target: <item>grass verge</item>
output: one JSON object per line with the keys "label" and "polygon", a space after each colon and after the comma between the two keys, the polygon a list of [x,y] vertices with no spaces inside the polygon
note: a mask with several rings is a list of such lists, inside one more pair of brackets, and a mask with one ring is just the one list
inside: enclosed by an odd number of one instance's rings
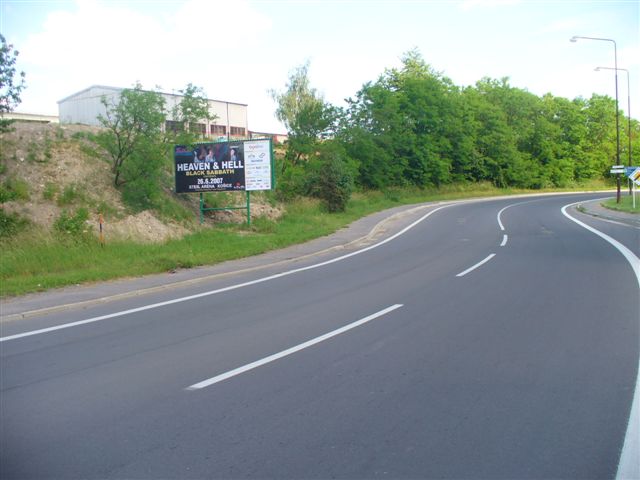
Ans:
{"label": "grass verge", "polygon": [[436,190],[402,189],[357,193],[353,195],[345,212],[330,214],[324,212],[316,200],[302,199],[287,205],[285,214],[277,223],[260,217],[253,219],[252,225],[222,225],[192,233],[180,239],[158,244],[142,244],[131,242],[107,242],[103,248],[94,237],[82,237],[72,240],[40,231],[31,230],[1,241],[0,284],[0,296],[6,297],[71,285],[164,272],[179,268],[190,268],[249,256],[299,243],[330,234],[364,216],[390,207],[424,202],[534,192],[499,189],[483,184],[449,186]]}
{"label": "grass verge", "polygon": [[611,210],[619,211],[623,212],[636,214],[640,214],[640,195],[636,193],[636,206],[634,210],[633,205],[633,198],[626,193],[623,193],[621,197],[621,202],[618,204],[615,197],[602,202],[602,206]]}

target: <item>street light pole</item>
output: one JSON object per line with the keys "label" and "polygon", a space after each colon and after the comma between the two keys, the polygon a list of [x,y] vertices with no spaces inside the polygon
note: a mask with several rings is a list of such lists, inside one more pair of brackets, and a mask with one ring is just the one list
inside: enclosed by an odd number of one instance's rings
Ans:
{"label": "street light pole", "polygon": [[[627,115],[628,113],[628,166],[632,167],[632,153],[631,130],[631,123],[630,100],[630,75],[628,70],[624,68],[618,68],[618,70],[626,72],[627,80],[628,106]],[[594,71],[607,70],[616,70],[611,67],[596,67]]]}
{"label": "street light pole", "polygon": [[[579,36],[574,36],[569,40],[575,43],[578,39],[582,39],[599,41],[603,41],[612,42],[614,46],[615,84],[615,95],[616,117],[616,164],[619,165],[620,163],[620,150],[619,127],[619,120],[618,97],[618,77],[617,73],[618,69],[617,62],[617,45],[615,40],[606,38],[591,37]],[[618,187],[617,203],[620,203],[620,191]]]}

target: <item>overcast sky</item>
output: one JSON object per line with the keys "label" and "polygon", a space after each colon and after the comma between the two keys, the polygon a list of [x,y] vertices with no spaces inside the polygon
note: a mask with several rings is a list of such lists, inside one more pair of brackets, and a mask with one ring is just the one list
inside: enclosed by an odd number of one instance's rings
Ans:
{"label": "overcast sky", "polygon": [[[401,54],[415,47],[420,51],[426,62],[461,86],[472,85],[485,76],[493,78],[509,77],[511,85],[541,95],[547,93],[568,98],[589,97],[594,93],[615,97],[614,71],[594,72],[595,66],[614,67],[614,50],[612,42],[587,40],[568,41],[574,35],[614,39],[617,43],[618,67],[630,70],[632,116],[640,119],[640,1],[530,0],[354,0],[290,1],[280,0],[98,1],[94,0],[60,1],[0,0],[0,31],[19,52],[17,68],[26,72],[26,85],[18,111],[57,115],[57,101],[93,84],[129,87],[138,81],[146,88],[171,92],[184,89],[188,82],[203,88],[209,98],[249,104],[249,128],[254,131],[285,132],[274,116],[275,106],[268,93],[268,89],[284,90],[289,72],[309,59],[311,84],[332,104],[342,106],[345,98],[354,96],[364,83],[375,80],[388,68],[398,67]],[[627,73],[619,72],[619,107],[627,112]]]}

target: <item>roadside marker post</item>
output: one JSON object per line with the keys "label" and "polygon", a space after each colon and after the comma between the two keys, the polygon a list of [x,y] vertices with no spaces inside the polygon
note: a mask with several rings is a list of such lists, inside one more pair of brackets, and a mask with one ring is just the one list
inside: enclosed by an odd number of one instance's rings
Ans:
{"label": "roadside marker post", "polygon": [[105,242],[104,241],[103,225],[104,221],[103,215],[101,212],[99,215],[99,238],[101,246],[104,247]]}

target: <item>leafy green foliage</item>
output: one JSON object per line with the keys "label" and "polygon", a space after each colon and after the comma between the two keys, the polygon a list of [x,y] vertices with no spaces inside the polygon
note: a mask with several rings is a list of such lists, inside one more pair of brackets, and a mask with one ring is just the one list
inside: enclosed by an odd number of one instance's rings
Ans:
{"label": "leafy green foliage", "polygon": [[308,159],[321,139],[329,137],[334,133],[338,116],[338,110],[325,102],[320,94],[311,86],[308,76],[309,62],[297,68],[291,73],[285,91],[281,92],[273,90],[269,91],[273,99],[277,103],[276,116],[287,128],[288,136],[287,150],[281,166],[282,173],[290,166],[296,167],[304,159]]}
{"label": "leafy green foliage", "polygon": [[[512,186],[523,188],[563,187],[604,177],[615,160],[615,104],[611,98],[594,95],[589,100],[577,99],[572,101],[547,95],[540,97],[509,85],[508,79],[481,79],[474,87],[458,88],[450,80],[427,65],[415,49],[403,56],[401,68],[388,70],[374,82],[366,83],[349,104],[336,135],[345,146],[349,156],[357,162],[356,185],[362,188],[386,189],[406,185],[421,187],[437,186],[463,181],[489,181],[501,188]],[[638,136],[640,129],[637,121],[632,121],[632,148],[640,159]]]}
{"label": "leafy green foliage", "polygon": [[307,191],[310,195],[321,199],[328,212],[344,212],[353,190],[353,176],[345,150],[339,143],[327,143],[320,146],[317,157],[309,165],[307,180]]}
{"label": "leafy green foliage", "polygon": [[30,199],[29,191],[29,187],[27,182],[21,179],[10,177],[0,184],[0,204],[10,201],[20,201],[18,200],[26,201]]}
{"label": "leafy green foliage", "polygon": [[2,209],[0,207],[0,238],[6,238],[14,236],[25,228],[29,223],[27,220],[14,213],[7,213]]}
{"label": "leafy green foliage", "polygon": [[181,98],[180,102],[172,108],[172,116],[173,120],[184,127],[175,131],[167,131],[168,142],[185,145],[190,145],[205,137],[209,123],[218,117],[209,110],[209,104],[202,88],[189,83],[183,90],[180,90]]}
{"label": "leafy green foliage", "polygon": [[[20,95],[25,86],[24,80],[25,76],[24,71],[18,74],[18,81],[16,81],[16,68],[15,66],[19,52],[14,49],[13,45],[7,43],[4,36],[0,33],[0,116],[5,113],[11,112],[21,101]],[[9,131],[12,120],[0,118],[0,134]]]}
{"label": "leafy green foliage", "polygon": [[127,179],[122,186],[122,198],[125,203],[136,211],[152,208],[161,202],[162,191],[160,187],[160,183],[163,161],[163,151],[162,146],[150,141],[144,140],[139,143],[138,148],[134,151],[129,160],[123,167],[122,171],[123,177]]}
{"label": "leafy green foliage", "polygon": [[141,84],[136,84],[133,89],[126,89],[121,92],[117,102],[109,103],[107,99],[103,97],[102,102],[106,110],[105,116],[100,115],[99,120],[106,130],[97,135],[96,140],[108,153],[111,158],[115,186],[119,186],[133,179],[123,175],[123,166],[130,158],[142,156],[140,150],[145,150],[147,143],[162,144],[162,129],[165,123],[166,115],[164,110],[165,104],[163,97],[159,93],[142,90]]}
{"label": "leafy green foliage", "polygon": [[61,194],[58,196],[57,203],[60,206],[66,206],[71,205],[76,202],[84,198],[84,196],[81,192],[77,185],[73,184],[67,184],[64,188]]}
{"label": "leafy green foliage", "polygon": [[85,208],[79,208],[74,214],[64,209],[58,218],[54,223],[55,230],[62,234],[67,235],[70,237],[78,239],[88,233],[88,229],[86,223],[89,217],[88,210]]}

